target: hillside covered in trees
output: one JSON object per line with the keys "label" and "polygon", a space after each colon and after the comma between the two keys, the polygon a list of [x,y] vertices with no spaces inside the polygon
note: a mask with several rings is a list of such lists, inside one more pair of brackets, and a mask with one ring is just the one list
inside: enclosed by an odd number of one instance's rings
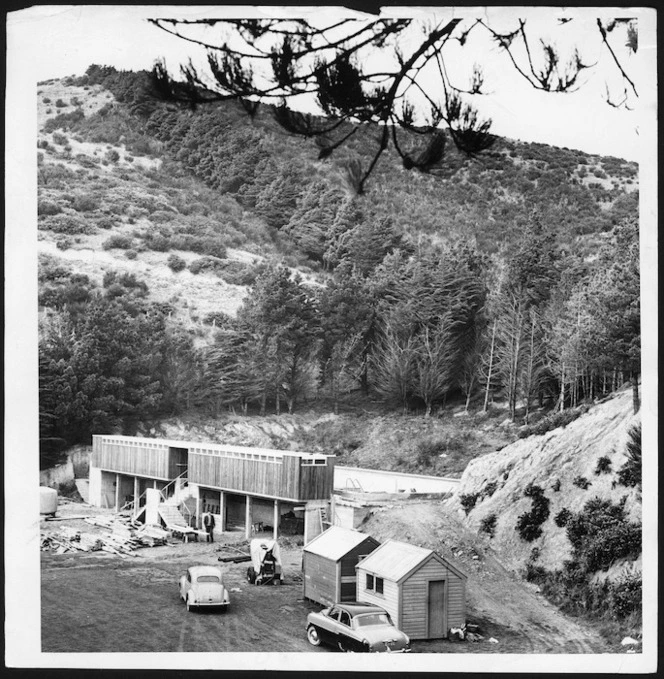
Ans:
{"label": "hillside covered in trees", "polygon": [[[496,138],[490,150],[470,159],[448,145],[444,166],[408,173],[390,153],[382,155],[369,189],[359,197],[353,190],[358,164],[368,153],[377,130],[363,125],[334,162],[323,159],[315,142],[284,133],[274,120],[275,111],[263,106],[249,119],[239,103],[192,109],[159,102],[150,96],[148,75],[92,65],[84,76],[39,85],[40,416],[43,465],[51,462],[68,444],[88,442],[92,431],[134,432],[139,423],[191,412],[212,418],[230,409],[246,415],[297,411],[305,406],[336,413],[350,402],[386,412],[440,416],[450,404],[487,412],[496,401],[507,404],[510,419],[534,430],[544,413],[559,419],[631,380],[637,409],[640,353],[638,202],[638,168],[634,163],[536,144]],[[92,252],[93,264],[83,271],[77,263],[84,252]]]}

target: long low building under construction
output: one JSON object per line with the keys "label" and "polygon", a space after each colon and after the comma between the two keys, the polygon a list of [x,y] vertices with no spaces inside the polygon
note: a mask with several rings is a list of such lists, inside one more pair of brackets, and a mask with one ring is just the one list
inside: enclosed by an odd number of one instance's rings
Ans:
{"label": "long low building under construction", "polygon": [[90,465],[89,502],[95,506],[116,508],[132,507],[136,515],[143,511],[150,512],[150,499],[158,498],[160,515],[168,521],[168,507],[179,513],[173,521],[200,529],[202,512],[210,511],[215,517],[215,532],[221,532],[242,525],[248,538],[257,527],[271,529],[275,538],[286,523],[296,526],[306,539],[320,533],[321,526],[308,526],[307,522],[320,522],[333,491],[334,475],[334,456],[220,444],[191,442],[112,435],[94,435]]}

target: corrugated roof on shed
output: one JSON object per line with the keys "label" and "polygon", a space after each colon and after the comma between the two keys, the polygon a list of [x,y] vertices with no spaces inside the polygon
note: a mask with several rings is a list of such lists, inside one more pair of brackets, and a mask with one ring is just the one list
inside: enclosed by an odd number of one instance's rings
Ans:
{"label": "corrugated roof on shed", "polygon": [[451,563],[432,550],[407,543],[392,540],[388,540],[361,561],[357,566],[375,575],[391,581],[398,582],[411,572],[420,564],[432,556],[445,564],[462,578],[468,577]]}
{"label": "corrugated roof on shed", "polygon": [[311,541],[304,547],[304,551],[324,557],[335,561],[341,558],[350,551],[371,536],[357,531],[336,526],[332,526]]}

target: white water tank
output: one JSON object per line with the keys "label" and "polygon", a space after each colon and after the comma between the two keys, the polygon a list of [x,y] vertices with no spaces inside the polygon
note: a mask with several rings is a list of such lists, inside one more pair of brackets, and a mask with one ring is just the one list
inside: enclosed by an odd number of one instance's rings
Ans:
{"label": "white water tank", "polygon": [[55,515],[57,510],[58,502],[58,494],[55,489],[41,486],[40,489],[40,514],[48,514]]}

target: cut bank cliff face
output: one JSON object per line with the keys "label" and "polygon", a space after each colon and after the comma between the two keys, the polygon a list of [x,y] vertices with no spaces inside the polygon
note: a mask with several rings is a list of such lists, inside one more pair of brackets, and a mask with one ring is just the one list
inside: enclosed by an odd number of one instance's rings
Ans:
{"label": "cut bank cliff face", "polygon": [[[564,507],[572,513],[580,512],[588,501],[596,497],[616,503],[626,495],[626,516],[632,521],[641,521],[641,499],[639,489],[623,487],[617,483],[617,472],[626,461],[626,445],[630,427],[640,422],[639,415],[633,415],[631,394],[628,390],[592,407],[589,411],[565,427],[552,430],[543,435],[522,439],[498,451],[471,460],[463,474],[457,492],[448,502],[449,509],[456,511],[465,524],[479,533],[498,553],[506,567],[521,571],[531,557],[533,548],[540,550],[536,563],[548,570],[559,569],[571,555],[571,547],[564,528],[556,525],[554,518]],[[549,516],[541,526],[542,535],[531,542],[523,540],[516,529],[519,516],[532,510],[532,499],[523,495],[528,484],[540,486],[549,502]],[[492,538],[482,531],[483,520],[495,514],[494,534]],[[477,495],[476,505],[466,514],[461,501],[462,497]],[[598,459],[606,456],[611,462],[608,472],[596,474]],[[585,490],[577,484],[584,477],[590,484]]]}

